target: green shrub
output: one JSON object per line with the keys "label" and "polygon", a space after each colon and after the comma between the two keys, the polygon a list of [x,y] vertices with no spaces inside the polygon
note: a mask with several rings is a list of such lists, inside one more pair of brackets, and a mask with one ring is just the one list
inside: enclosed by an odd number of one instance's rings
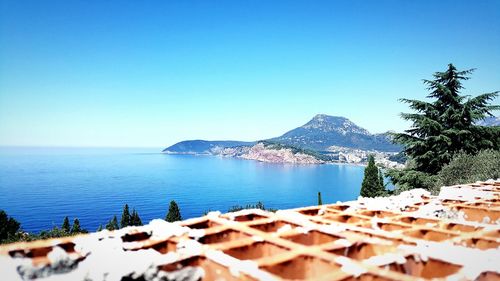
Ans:
{"label": "green shrub", "polygon": [[16,235],[16,234],[20,229],[20,223],[13,218],[8,216],[6,212],[2,210],[0,210],[0,243],[9,241],[13,239]]}
{"label": "green shrub", "polygon": [[393,155],[389,156],[388,160],[396,162],[402,164],[406,164],[408,158],[404,151],[402,151],[398,153]]}
{"label": "green shrub", "polygon": [[482,181],[490,179],[496,179],[500,178],[500,150],[484,150],[475,155],[471,155],[463,153],[458,154],[453,160],[440,171],[437,176],[437,186],[445,186]]}
{"label": "green shrub", "polygon": [[463,153],[458,154],[452,159],[450,163],[446,165],[439,171],[437,175],[432,175],[414,170],[410,167],[402,170],[393,169],[388,171],[387,174],[396,188],[393,194],[398,194],[403,191],[409,190],[415,188],[422,188],[427,190],[434,194],[439,193],[440,187],[474,182],[500,178],[500,150],[484,150],[474,155]]}
{"label": "green shrub", "polygon": [[432,175],[422,172],[410,169],[396,170],[398,169],[392,169],[385,172],[391,181],[396,187],[392,194],[398,194],[404,191],[410,190],[416,188],[422,188],[429,191],[433,193],[437,193],[436,186],[436,176]]}
{"label": "green shrub", "polygon": [[266,211],[275,212],[278,210],[271,208],[266,208],[263,203],[259,201],[255,205],[251,204],[247,204],[246,206],[239,205],[235,205],[230,207],[227,212],[235,212],[240,211],[246,209],[260,209]]}

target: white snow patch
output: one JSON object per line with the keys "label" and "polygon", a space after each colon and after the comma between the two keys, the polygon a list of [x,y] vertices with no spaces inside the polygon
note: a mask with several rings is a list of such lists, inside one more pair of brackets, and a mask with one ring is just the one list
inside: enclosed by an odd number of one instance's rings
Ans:
{"label": "white snow patch", "polygon": [[286,224],[284,225],[277,230],[276,233],[279,234],[292,230],[292,228],[290,224]]}
{"label": "white snow patch", "polygon": [[342,256],[336,258],[335,261],[341,265],[341,270],[349,274],[351,274],[355,277],[358,277],[363,274],[367,272],[365,268],[352,261],[352,260]]}
{"label": "white snow patch", "polygon": [[203,229],[190,229],[188,233],[188,236],[193,238],[197,240],[205,235],[205,230]]}
{"label": "white snow patch", "polygon": [[150,230],[152,234],[151,239],[154,240],[164,240],[169,238],[173,236],[180,236],[188,232],[190,229],[182,226],[177,223],[169,223],[164,220],[160,219],[154,219],[147,225],[143,227],[147,230]]}
{"label": "white snow patch", "polygon": [[[11,258],[10,256],[6,256],[0,255],[0,276],[5,280],[10,280],[14,281],[18,280],[22,280],[21,276],[19,274],[16,269],[22,264],[24,263],[28,265],[31,265],[31,260],[27,258]],[[23,261],[20,260],[25,260]]]}
{"label": "white snow patch", "polygon": [[460,271],[467,279],[472,280],[476,278],[480,273],[489,271],[499,273],[500,273],[500,269],[498,266],[498,258],[500,255],[500,248],[498,248],[483,250],[454,245],[450,243],[442,242],[419,241],[416,246],[406,245],[400,245],[399,248],[411,252],[417,253],[423,256],[432,258],[463,266],[463,267]]}
{"label": "white snow patch", "polygon": [[206,216],[209,218],[216,218],[220,217],[221,213],[220,211],[211,211],[213,212],[209,212]]}
{"label": "white snow patch", "polygon": [[322,206],[318,211],[318,215],[324,215],[326,212],[327,207],[326,206]]}
{"label": "white snow patch", "polygon": [[260,236],[254,235],[253,237],[252,235],[252,239],[257,242],[261,242],[265,240]]}
{"label": "white snow patch", "polygon": [[283,220],[292,222],[301,225],[303,228],[310,229],[308,230],[317,228],[317,225],[311,222],[307,217],[303,215],[298,212],[290,210],[278,210],[275,214],[280,218]]}
{"label": "white snow patch", "polygon": [[321,225],[319,228],[319,230],[330,234],[337,234],[346,231],[346,226],[341,224],[332,223],[332,224],[325,225]]}
{"label": "white snow patch", "polygon": [[224,266],[228,268],[234,277],[238,278],[241,272],[246,274],[259,280],[276,280],[268,273],[258,269],[258,265],[254,261],[248,260],[241,261],[218,250],[208,250],[205,254],[207,258]]}
{"label": "white snow patch", "polygon": [[349,240],[345,239],[337,239],[339,240],[335,240],[333,244],[338,245],[345,247],[348,247],[352,245],[352,244]]}
{"label": "white snow patch", "polygon": [[253,214],[259,215],[264,217],[268,217],[267,213],[264,211],[260,209],[244,209],[242,210],[225,214],[225,216],[227,216],[229,220],[234,221],[235,217],[248,215]]}
{"label": "white snow patch", "polygon": [[192,256],[199,255],[202,253],[203,249],[203,245],[197,241],[196,241],[189,239],[184,239],[180,240],[176,247],[176,252],[181,255],[184,256]]}
{"label": "white snow patch", "polygon": [[467,201],[471,202],[480,199],[494,199],[494,193],[487,191],[479,190],[476,188],[464,186],[458,186],[460,187],[452,186],[445,186],[440,188],[440,192],[438,198],[442,200],[450,200]]}
{"label": "white snow patch", "polygon": [[365,197],[358,197],[358,201],[351,201],[347,203],[350,207],[344,211],[348,212],[352,212],[361,209],[374,210],[397,211],[403,211],[409,206],[413,205],[417,203],[423,202],[423,197],[429,197],[430,193],[423,189],[414,189],[412,190],[403,192],[398,195],[386,197],[377,197],[373,198]]}
{"label": "white snow patch", "polygon": [[373,256],[364,260],[364,263],[374,266],[380,266],[390,264],[392,263],[403,264],[406,262],[406,259],[402,254],[398,253],[386,253],[388,254]]}

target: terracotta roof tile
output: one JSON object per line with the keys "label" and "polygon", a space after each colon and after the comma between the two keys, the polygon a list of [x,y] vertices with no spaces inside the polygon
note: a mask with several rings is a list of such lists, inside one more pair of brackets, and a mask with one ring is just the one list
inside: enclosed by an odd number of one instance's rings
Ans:
{"label": "terracotta roof tile", "polygon": [[397,196],[376,199],[360,198],[354,201],[271,212],[254,209],[225,214],[213,212],[206,216],[173,223],[155,220],[142,227],[130,227],[112,232],[107,231],[71,237],[0,246],[0,276],[9,280],[40,278],[47,280],[174,280],[417,280],[439,278],[459,280],[500,280],[500,180],[491,181],[446,187],[438,197],[421,190],[413,190]]}

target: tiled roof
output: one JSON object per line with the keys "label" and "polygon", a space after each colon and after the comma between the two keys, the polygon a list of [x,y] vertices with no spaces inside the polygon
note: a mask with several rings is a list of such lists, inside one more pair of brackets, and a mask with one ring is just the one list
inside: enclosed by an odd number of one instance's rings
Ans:
{"label": "tiled roof", "polygon": [[16,280],[38,278],[45,280],[302,280],[410,280],[441,278],[456,280],[500,280],[500,180],[441,188],[440,196],[432,196],[424,190],[412,190],[396,196],[381,198],[360,198],[355,201],[271,212],[254,209],[224,214],[213,212],[206,216],[175,223],[168,223],[162,220],[154,220],[142,227],[130,227],[112,232],[107,231],[65,238],[0,246],[0,280]]}

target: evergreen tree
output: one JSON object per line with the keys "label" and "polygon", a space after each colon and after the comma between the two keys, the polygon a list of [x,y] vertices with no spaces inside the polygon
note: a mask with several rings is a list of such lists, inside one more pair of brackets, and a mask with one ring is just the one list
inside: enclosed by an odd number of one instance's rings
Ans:
{"label": "evergreen tree", "polygon": [[135,226],[143,226],[142,221],[139,216],[137,211],[134,209],[133,209],[131,217],[131,221],[130,225]]}
{"label": "evergreen tree", "polygon": [[141,219],[140,216],[139,216],[137,211],[136,210],[135,221],[135,225],[140,226],[144,225],[143,224]]}
{"label": "evergreen tree", "polygon": [[71,233],[74,234],[81,233],[82,231],[82,230],[80,226],[79,220],[76,218],[75,217],[72,228],[71,229]]}
{"label": "evergreen tree", "polygon": [[144,225],[143,224],[141,219],[137,211],[135,213],[135,225],[140,226]]}
{"label": "evergreen tree", "polygon": [[322,203],[321,192],[318,192],[318,205],[322,205]]}
{"label": "evergreen tree", "polygon": [[97,230],[97,232],[104,230],[103,229],[103,228],[102,224],[100,224]]}
{"label": "evergreen tree", "polygon": [[381,183],[381,179],[378,168],[375,164],[374,156],[370,155],[368,158],[368,164],[364,172],[364,176],[360,193],[361,196],[366,197],[375,197],[379,196],[384,195],[385,191],[384,187]]}
{"label": "evergreen tree", "polygon": [[66,232],[66,233],[70,233],[71,226],[70,225],[68,216],[66,216],[63,221],[63,223],[61,229],[62,230]]}
{"label": "evergreen tree", "polygon": [[110,231],[115,230],[115,228],[113,228],[112,224],[112,220],[110,220],[106,223],[105,228]]}
{"label": "evergreen tree", "polygon": [[482,127],[475,124],[488,116],[493,116],[492,111],[500,109],[499,105],[488,105],[498,96],[498,92],[486,93],[472,98],[459,94],[463,88],[462,81],[468,80],[474,69],[459,71],[450,63],[447,70],[443,72],[435,72],[433,80],[424,80],[430,93],[427,97],[434,100],[430,102],[406,99],[400,99],[418,113],[401,113],[402,118],[413,123],[412,127],[404,133],[394,134],[394,140],[404,146],[404,153],[414,162],[414,170],[434,175],[458,153],[462,151],[469,154],[473,154],[484,149],[500,149],[500,127]]}
{"label": "evergreen tree", "polygon": [[137,210],[133,209],[130,217],[130,224],[128,225],[132,226],[136,226],[135,221],[136,223],[136,211]]}
{"label": "evergreen tree", "polygon": [[114,230],[120,229],[119,228],[118,223],[116,215],[114,216],[113,216],[112,220],[110,220],[106,226],[106,229],[111,231]]}
{"label": "evergreen tree", "polygon": [[122,214],[120,224],[121,228],[127,227],[128,226],[132,224],[130,224],[131,218],[131,216],[130,216],[128,204],[125,204]]}
{"label": "evergreen tree", "polygon": [[385,190],[384,178],[382,170],[380,168],[379,173],[379,184],[381,187],[381,188]]}
{"label": "evergreen tree", "polygon": [[[264,205],[260,200],[253,208],[262,210],[265,210],[265,206]],[[247,209],[249,209],[252,208],[251,206],[250,208]]]}
{"label": "evergreen tree", "polygon": [[111,223],[112,227],[116,230],[117,229],[119,229],[119,227],[116,215],[114,215],[112,220]]}
{"label": "evergreen tree", "polygon": [[170,203],[169,210],[166,216],[165,220],[169,222],[173,222],[182,220],[181,214],[179,208],[177,204],[173,199]]}
{"label": "evergreen tree", "polygon": [[14,238],[16,234],[20,229],[20,223],[13,218],[8,216],[6,212],[2,210],[0,210],[0,243],[3,241]]}

